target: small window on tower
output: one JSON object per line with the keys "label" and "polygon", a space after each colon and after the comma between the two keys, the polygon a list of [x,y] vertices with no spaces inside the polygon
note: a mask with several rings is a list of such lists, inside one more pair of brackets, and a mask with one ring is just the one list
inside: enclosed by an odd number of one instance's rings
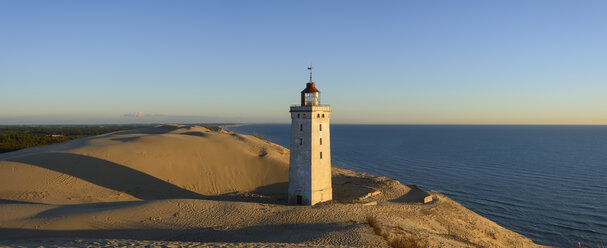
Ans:
{"label": "small window on tower", "polygon": [[303,126],[304,125],[300,124],[300,131],[303,131]]}
{"label": "small window on tower", "polygon": [[322,152],[320,152],[320,159],[322,159]]}
{"label": "small window on tower", "polygon": [[320,131],[322,131],[322,124],[320,124],[320,125],[319,128],[320,126]]}
{"label": "small window on tower", "polygon": [[297,118],[300,118],[300,114],[297,114]]}
{"label": "small window on tower", "polygon": [[304,112],[303,117],[304,118],[306,118],[306,114]]}
{"label": "small window on tower", "polygon": [[322,145],[322,138],[320,138],[320,145]]}
{"label": "small window on tower", "polygon": [[317,114],[317,118],[320,118],[320,114]]}
{"label": "small window on tower", "polygon": [[325,118],[325,114],[322,114],[322,118]]}
{"label": "small window on tower", "polygon": [[303,143],[303,138],[300,138],[299,141],[300,141],[299,144],[302,145]]}

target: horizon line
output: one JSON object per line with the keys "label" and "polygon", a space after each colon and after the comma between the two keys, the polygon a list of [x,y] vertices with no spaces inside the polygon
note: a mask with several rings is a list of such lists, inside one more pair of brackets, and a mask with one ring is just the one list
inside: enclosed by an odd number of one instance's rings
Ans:
{"label": "horizon line", "polygon": [[[143,125],[167,125],[171,124],[184,125],[257,125],[291,125],[287,122],[150,122],[148,123],[60,123],[39,123],[35,124],[31,123],[13,124],[0,124],[1,127],[20,126],[89,126],[118,125],[130,126]],[[354,123],[340,122],[338,123],[331,123],[331,125],[373,125],[396,126],[418,126],[422,125],[429,126],[607,126],[607,124],[595,124],[551,123],[550,124],[544,123]]]}

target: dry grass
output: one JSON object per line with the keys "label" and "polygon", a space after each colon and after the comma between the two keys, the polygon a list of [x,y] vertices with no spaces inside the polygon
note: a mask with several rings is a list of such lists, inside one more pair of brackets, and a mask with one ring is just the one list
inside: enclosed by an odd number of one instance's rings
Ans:
{"label": "dry grass", "polygon": [[380,236],[384,238],[388,242],[391,247],[396,248],[417,248],[426,247],[425,242],[411,235],[407,235],[394,237],[391,237],[390,233],[384,229],[380,226],[377,220],[374,216],[367,216],[367,220],[368,224],[372,227],[375,234]]}
{"label": "dry grass", "polygon": [[424,243],[418,239],[415,239],[417,238],[410,236],[406,236],[408,237],[398,237],[390,241],[390,246],[396,248],[418,248],[425,247]]}
{"label": "dry grass", "polygon": [[261,135],[255,132],[254,131],[253,136],[267,143],[271,143],[270,141]]}
{"label": "dry grass", "polygon": [[379,225],[376,218],[373,216],[367,216],[367,221],[369,225],[373,228],[375,234],[383,237],[386,238],[386,237],[387,236],[383,235],[383,231]]}

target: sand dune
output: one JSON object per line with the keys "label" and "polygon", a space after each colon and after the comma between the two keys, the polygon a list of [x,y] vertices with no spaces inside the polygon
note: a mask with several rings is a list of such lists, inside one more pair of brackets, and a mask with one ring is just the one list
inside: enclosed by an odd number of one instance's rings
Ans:
{"label": "sand dune", "polygon": [[119,132],[48,146],[27,149],[0,155],[0,246],[44,246],[153,245],[227,247],[255,246],[259,247],[318,246],[364,246],[381,247],[414,244],[430,247],[538,247],[532,241],[476,214],[441,194],[424,191],[413,185],[406,186],[395,180],[337,168],[332,169],[334,201],[312,206],[290,206],[285,203],[288,172],[288,149],[255,137],[195,126],[165,125],[153,128]]}
{"label": "sand dune", "polygon": [[261,191],[265,193],[280,192],[288,180],[288,150],[279,146],[254,137],[230,133],[215,132],[204,127],[189,127],[174,125],[166,125],[161,127],[120,132],[49,146],[34,148],[0,155],[0,196],[5,200],[60,204],[72,204],[92,202],[162,199],[171,198],[200,198],[236,192]]}

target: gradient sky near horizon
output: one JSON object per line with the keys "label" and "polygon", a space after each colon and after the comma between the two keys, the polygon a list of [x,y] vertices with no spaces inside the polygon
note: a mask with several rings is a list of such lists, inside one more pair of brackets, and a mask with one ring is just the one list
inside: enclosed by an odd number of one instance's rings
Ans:
{"label": "gradient sky near horizon", "polygon": [[296,104],[308,78],[307,67],[311,61],[314,67],[314,80],[321,91],[322,103],[333,105],[333,123],[423,124],[607,124],[607,2],[542,0],[530,1],[157,1],[140,0],[124,1],[6,1],[0,1],[0,124],[81,124],[171,122],[226,122],[289,123],[289,104]]}

